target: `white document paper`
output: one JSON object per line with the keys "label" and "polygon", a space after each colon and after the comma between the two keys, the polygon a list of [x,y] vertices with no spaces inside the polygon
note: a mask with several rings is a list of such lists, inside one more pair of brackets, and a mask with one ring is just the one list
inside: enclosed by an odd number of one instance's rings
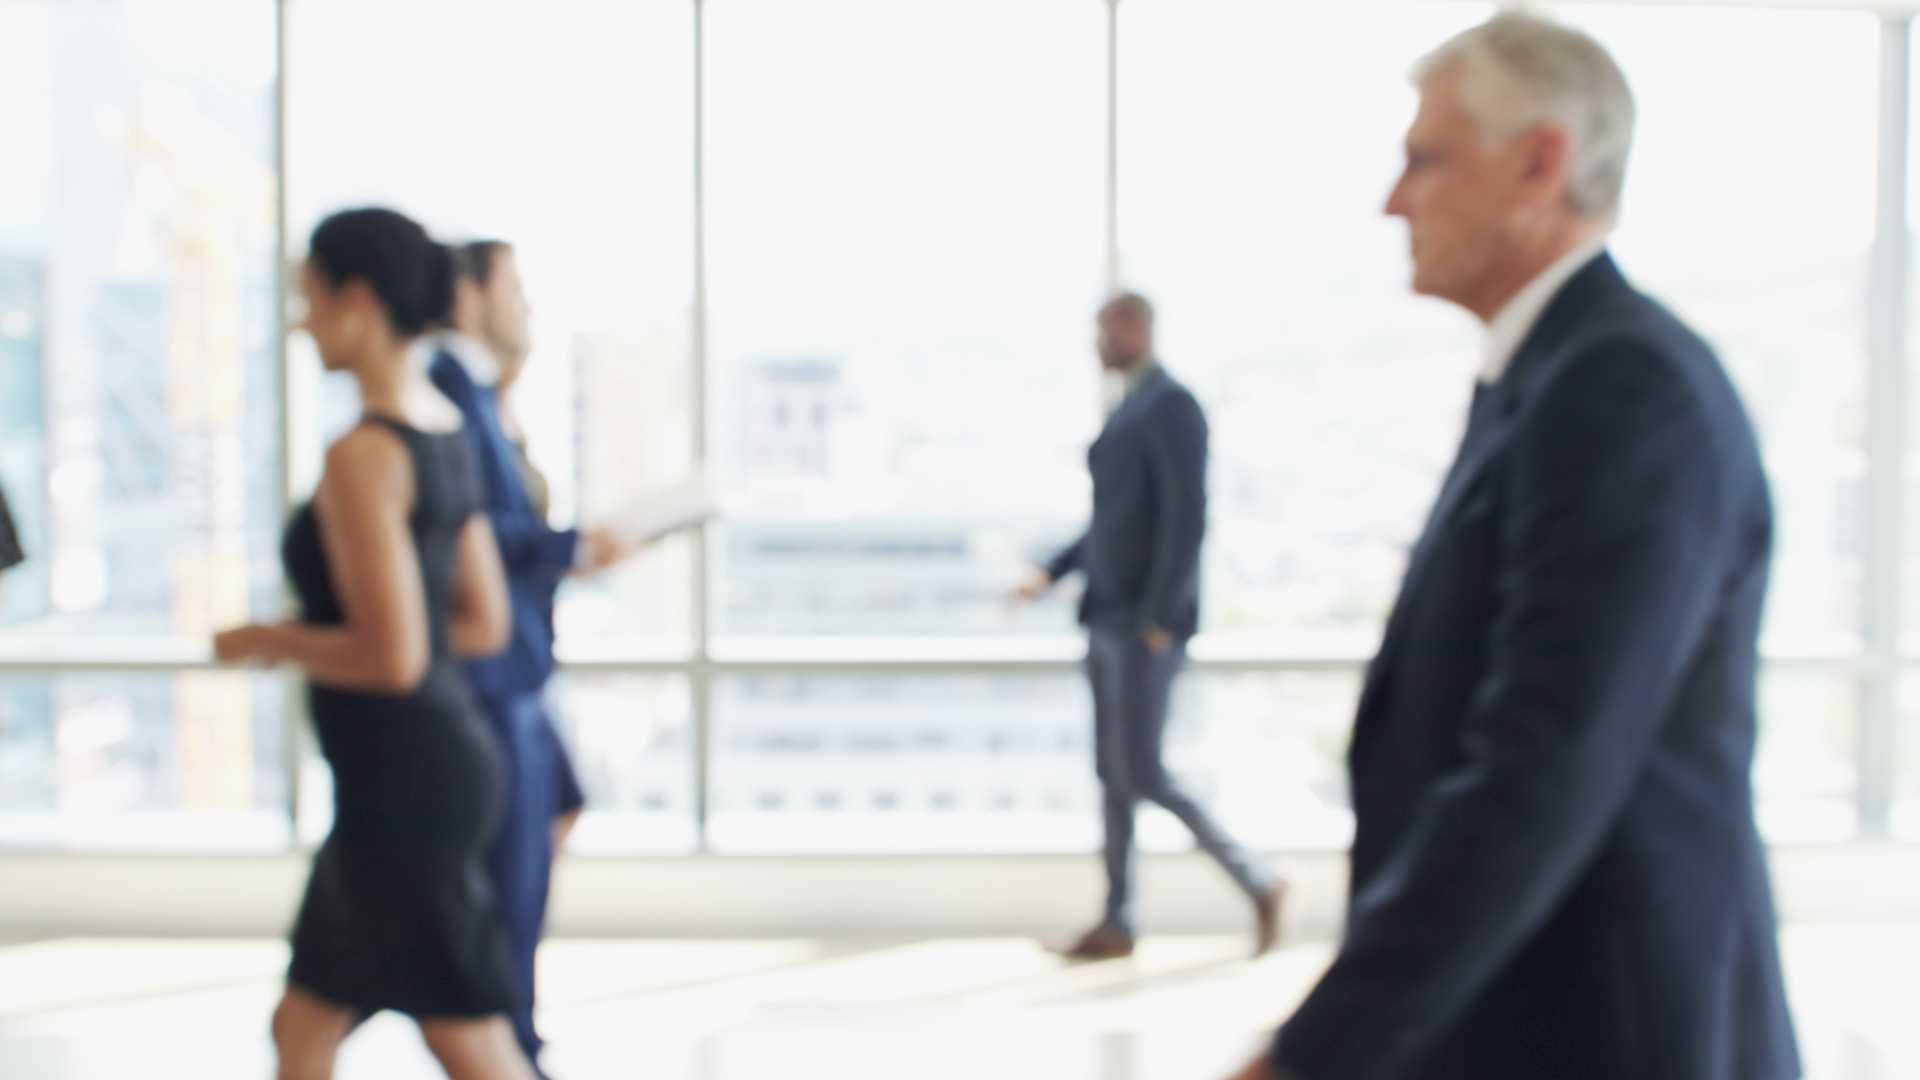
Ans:
{"label": "white document paper", "polygon": [[699,526],[721,514],[718,494],[704,473],[697,473],[679,483],[646,494],[623,506],[606,524],[631,542],[648,544],[675,533]]}

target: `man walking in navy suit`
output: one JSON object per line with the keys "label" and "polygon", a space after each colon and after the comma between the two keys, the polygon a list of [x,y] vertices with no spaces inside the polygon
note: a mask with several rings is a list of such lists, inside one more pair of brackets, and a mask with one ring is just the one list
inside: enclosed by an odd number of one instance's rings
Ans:
{"label": "man walking in navy suit", "polygon": [[508,646],[500,655],[468,664],[469,680],[499,737],[508,771],[508,804],[488,860],[489,873],[518,969],[522,1001],[512,1018],[518,1040],[536,1067],[542,1043],[533,1023],[535,953],[544,928],[558,824],[578,809],[581,798],[573,771],[545,705],[544,690],[555,667],[552,615],[555,590],[566,576],[601,572],[635,551],[608,530],[551,529],[526,490],[519,453],[504,428],[496,393],[503,357],[524,357],[529,343],[529,312],[512,247],[484,240],[457,250],[458,283],[451,331],[440,338],[429,371],[434,384],[461,409],[485,490],[487,509],[501,553],[512,605],[512,631]]}
{"label": "man walking in navy suit", "polygon": [[1773,533],[1768,489],[1749,419],[1712,350],[1673,315],[1629,285],[1605,249],[1619,205],[1635,110],[1624,75],[1597,42],[1540,18],[1505,14],[1441,47],[1418,71],[1421,106],[1406,140],[1406,167],[1386,209],[1409,222],[1416,292],[1452,301],[1485,321],[1489,339],[1466,436],[1420,540],[1361,697],[1351,753],[1355,833],[1346,935],[1331,969],[1244,1077],[1347,1080],[1795,1080],[1801,1070],[1783,988],[1767,865],[1752,806],[1757,646]]}
{"label": "man walking in navy suit", "polygon": [[1099,353],[1103,367],[1126,380],[1126,395],[1089,453],[1095,505],[1090,528],[1019,592],[1022,599],[1036,599],[1069,573],[1080,572],[1087,580],[1079,617],[1090,635],[1086,666],[1094,700],[1096,769],[1104,797],[1107,903],[1103,919],[1065,951],[1074,960],[1127,958],[1135,949],[1133,842],[1136,809],[1143,800],[1157,804],[1178,818],[1253,903],[1257,954],[1268,952],[1277,941],[1284,887],[1223,831],[1166,769],[1163,744],[1175,678],[1185,664],[1187,643],[1198,627],[1201,553],[1207,518],[1208,426],[1196,398],[1161,366],[1153,352],[1154,310],[1145,298],[1129,292],[1110,299],[1099,315]]}

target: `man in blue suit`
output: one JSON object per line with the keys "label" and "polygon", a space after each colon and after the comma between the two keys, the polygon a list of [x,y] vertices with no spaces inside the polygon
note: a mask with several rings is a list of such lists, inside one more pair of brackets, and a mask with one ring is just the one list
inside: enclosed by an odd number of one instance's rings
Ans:
{"label": "man in blue suit", "polygon": [[533,1024],[535,952],[544,928],[557,835],[579,806],[578,785],[544,702],[543,690],[555,667],[552,614],[555,590],[568,575],[598,573],[633,552],[617,535],[604,530],[552,529],[538,512],[525,487],[519,453],[504,428],[497,395],[502,358],[523,358],[529,346],[529,310],[512,248],[499,242],[480,241],[456,250],[458,280],[451,332],[439,338],[429,373],[435,385],[461,409],[486,491],[488,511],[506,569],[513,616],[511,638],[502,654],[468,664],[469,681],[500,738],[509,773],[509,801],[487,865],[517,965],[521,1000],[512,1022],[529,1060],[537,1064],[542,1042]]}
{"label": "man in blue suit", "polygon": [[1128,292],[1108,301],[1099,316],[1099,354],[1104,368],[1126,380],[1126,395],[1090,451],[1094,508],[1089,529],[1021,590],[1022,599],[1035,599],[1064,577],[1079,571],[1087,580],[1079,615],[1091,639],[1086,665],[1094,701],[1096,770],[1104,796],[1107,901],[1104,919],[1065,950],[1070,958],[1089,961],[1124,958],[1134,952],[1133,840],[1136,809],[1142,800],[1158,804],[1181,820],[1254,905],[1257,954],[1270,950],[1277,940],[1283,887],[1185,792],[1164,765],[1163,743],[1174,681],[1185,663],[1187,643],[1198,627],[1201,549],[1206,528],[1208,425],[1195,397],[1160,366],[1153,349],[1154,310],[1145,298]]}
{"label": "man in blue suit", "polygon": [[1361,698],[1351,754],[1356,833],[1346,934],[1331,969],[1244,1077],[1329,1080],[1794,1080],[1801,1070],[1782,982],[1767,864],[1752,805],[1757,645],[1773,534],[1768,489],[1748,417],[1711,349],[1668,311],[1630,286],[1604,249],[1619,202],[1635,109],[1623,73],[1592,39],[1533,16],[1503,15],[1443,46],[1418,71],[1421,105],[1406,141],[1407,165],[1386,209],[1409,223],[1417,292],[1450,300],[1486,321],[1489,343],[1464,442],[1420,540]]}

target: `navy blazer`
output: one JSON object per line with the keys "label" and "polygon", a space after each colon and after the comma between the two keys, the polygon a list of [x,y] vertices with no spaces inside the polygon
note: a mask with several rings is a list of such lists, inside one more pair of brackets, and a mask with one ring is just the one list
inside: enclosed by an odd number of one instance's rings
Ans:
{"label": "navy blazer", "polygon": [[1200,553],[1206,528],[1208,425],[1195,396],[1158,367],[1147,375],[1113,414],[1088,454],[1093,483],[1093,516],[1087,533],[1052,560],[1047,572],[1056,581],[1078,569],[1087,577],[1079,616],[1084,623],[1121,624],[1129,630],[1162,629],[1182,638],[1193,635],[1199,622]]}
{"label": "navy blazer", "polygon": [[0,571],[12,569],[25,561],[25,552],[20,540],[10,507],[5,497],[4,491],[0,489]]}
{"label": "navy blazer", "polygon": [[1631,288],[1606,255],[1583,268],[1552,302],[1502,381],[1479,395],[1467,438],[1419,543],[1362,696],[1350,756],[1356,826],[1346,935],[1333,967],[1275,1041],[1276,1064],[1311,1080],[1792,1080],[1801,1070],[1783,988],[1767,865],[1752,806],[1757,646],[1773,536],[1770,499],[1754,435],[1733,387],[1709,347],[1664,309]]}
{"label": "navy blazer", "polygon": [[460,361],[446,350],[437,351],[429,368],[432,382],[461,409],[485,488],[487,509],[503,561],[512,609],[512,631],[508,646],[498,655],[468,662],[471,683],[482,698],[497,704],[541,691],[555,668],[552,609],[555,590],[574,562],[578,538],[576,531],[552,529],[537,515],[527,495],[514,448],[501,425],[493,388],[476,384]]}

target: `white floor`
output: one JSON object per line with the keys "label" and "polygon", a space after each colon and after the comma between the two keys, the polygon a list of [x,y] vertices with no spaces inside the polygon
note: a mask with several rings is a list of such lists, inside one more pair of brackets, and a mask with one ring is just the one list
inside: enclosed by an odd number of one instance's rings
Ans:
{"label": "white floor", "polygon": [[[1133,963],[1064,967],[1029,940],[948,940],[911,943],[559,941],[542,956],[549,1069],[558,1080],[610,1077],[688,1080],[878,1077],[1093,1080],[1218,1080],[1305,991],[1330,954],[1324,946],[1297,946],[1254,965],[1242,961],[1245,943],[1236,937],[1151,940]],[[285,953],[275,942],[64,940],[0,946],[0,1079],[37,1080],[150,1077],[255,1080],[272,1075],[265,1030]],[[1795,927],[1785,935],[1789,968],[1811,1080],[1907,1080],[1920,1075],[1920,1022],[1915,1021],[1912,973],[1920,968],[1920,925],[1835,924]],[[340,1076],[394,1080],[437,1075],[407,1024],[382,1016],[360,1032],[346,1050]]]}

